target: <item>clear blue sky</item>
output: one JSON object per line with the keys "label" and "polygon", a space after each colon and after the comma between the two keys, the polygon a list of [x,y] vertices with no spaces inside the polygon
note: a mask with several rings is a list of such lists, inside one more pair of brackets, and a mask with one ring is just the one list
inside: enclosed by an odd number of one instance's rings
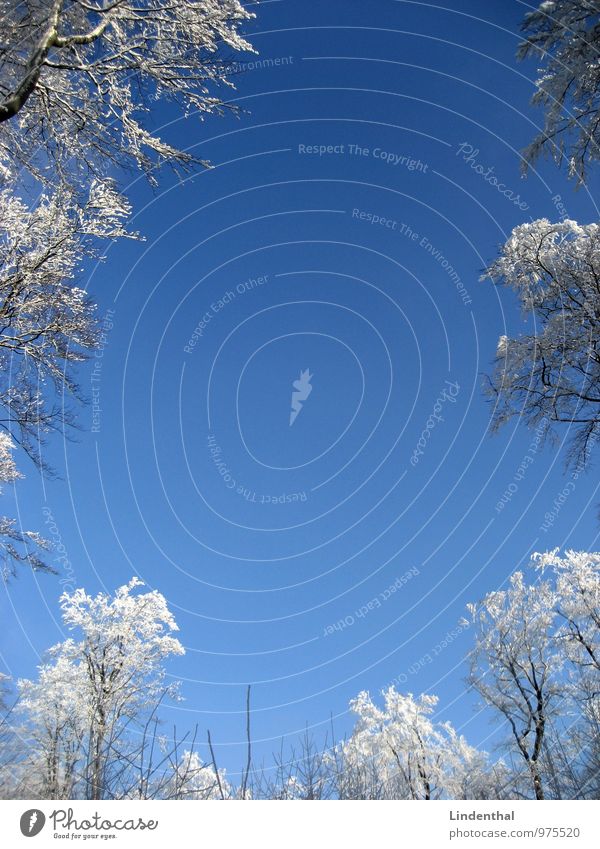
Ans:
{"label": "clear blue sky", "polygon": [[[239,76],[232,98],[244,111],[238,118],[180,119],[175,111],[151,116],[165,138],[211,160],[215,168],[178,179],[166,173],[155,192],[139,181],[128,188],[136,213],[134,225],[147,239],[113,246],[101,266],[86,271],[87,287],[111,319],[102,356],[81,369],[80,385],[102,410],[81,409],[78,442],[54,442],[48,452],[62,479],[44,483],[31,467],[4,510],[18,509],[23,525],[44,531],[49,510],[73,571],[61,576],[92,592],[114,589],[135,574],[167,596],[188,653],[169,667],[183,682],[184,701],[165,712],[180,730],[210,727],[220,762],[235,772],[242,763],[244,686],[253,683],[253,735],[261,757],[308,725],[322,735],[332,714],[339,736],[352,727],[346,704],[362,688],[375,693],[400,676],[403,690],[440,695],[439,718],[452,720],[474,744],[491,747],[490,726],[463,684],[470,632],[455,633],[441,651],[435,649],[460,620],[466,603],[497,587],[537,549],[597,547],[597,473],[580,477],[547,530],[542,525],[566,484],[563,446],[531,451],[533,434],[516,423],[490,438],[490,408],[481,394],[482,374],[489,370],[499,336],[528,330],[511,294],[478,279],[513,226],[535,217],[559,218],[553,196],[560,194],[569,216],[584,222],[599,219],[591,188],[577,192],[551,162],[521,178],[519,151],[529,142],[542,115],[529,107],[535,63],[517,64],[513,57],[526,4],[504,0],[458,0],[446,6],[393,0],[264,1],[248,31],[260,55],[239,57],[257,64]],[[3,669],[15,676],[32,676],[43,650],[61,638],[58,579],[21,572],[1,593]],[[308,368],[313,390],[290,427],[291,384]],[[501,511],[496,508],[528,452],[533,460]],[[422,455],[413,454],[434,410],[438,413]],[[354,622],[328,634],[339,621]]]}

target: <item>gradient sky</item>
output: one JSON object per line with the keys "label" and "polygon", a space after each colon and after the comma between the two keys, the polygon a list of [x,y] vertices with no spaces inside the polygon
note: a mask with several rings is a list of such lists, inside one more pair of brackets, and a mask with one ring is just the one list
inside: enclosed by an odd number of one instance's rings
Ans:
{"label": "gradient sky", "polygon": [[[597,547],[599,494],[595,470],[579,478],[549,527],[543,525],[569,479],[564,470],[566,429],[556,447],[532,447],[533,433],[515,421],[494,438],[489,435],[491,408],[480,391],[500,337],[530,330],[511,293],[478,278],[512,228],[531,219],[566,214],[584,223],[600,218],[593,197],[597,181],[577,192],[552,162],[543,162],[522,179],[519,152],[531,140],[542,115],[529,106],[536,67],[514,59],[525,2],[462,0],[443,5],[387,0],[263,1],[247,31],[259,54],[238,57],[253,64],[237,76],[230,100],[242,109],[238,117],[180,118],[176,110],[156,109],[151,122],[164,138],[212,161],[213,168],[180,177],[165,172],[156,191],[140,180],[126,185],[144,241],[111,245],[102,264],[86,270],[85,281],[106,320],[106,345],[80,372],[81,388],[98,402],[80,410],[77,442],[54,441],[47,451],[61,478],[44,482],[30,466],[14,497],[6,490],[4,511],[62,544],[68,565],[55,561],[67,586],[111,591],[135,574],[168,597],[188,653],[168,666],[186,699],[164,713],[181,735],[197,723],[203,740],[209,726],[220,763],[236,773],[243,760],[245,686],[253,684],[253,734],[259,759],[308,726],[322,736],[331,718],[340,737],[352,727],[347,702],[363,688],[374,694],[395,680],[403,691],[440,695],[438,718],[450,720],[476,745],[491,749],[493,728],[463,684],[471,635],[457,626],[467,603],[498,587],[538,549]],[[58,610],[59,580],[22,571],[2,592],[2,664],[7,674],[31,677],[45,648],[64,637]],[[292,384],[308,368],[313,389],[290,427]],[[497,506],[528,451],[534,459],[501,510]],[[415,450],[433,412],[438,415],[421,456]],[[506,189],[502,194],[489,178],[492,172]]]}

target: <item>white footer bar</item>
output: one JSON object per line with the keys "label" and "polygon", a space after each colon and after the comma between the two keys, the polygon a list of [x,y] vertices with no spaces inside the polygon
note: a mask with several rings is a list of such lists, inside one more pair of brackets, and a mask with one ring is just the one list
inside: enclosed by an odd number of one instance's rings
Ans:
{"label": "white footer bar", "polygon": [[290,801],[197,801],[146,801],[86,802],[4,801],[0,803],[0,833],[3,845],[10,847],[21,845],[39,846],[71,844],[164,847],[168,849],[205,846],[241,849],[246,846],[268,849],[319,849],[336,846],[345,849],[363,849],[367,845],[402,847],[511,847],[539,846],[596,849],[600,844],[600,802],[591,801],[533,802],[472,802],[332,801],[312,802]]}

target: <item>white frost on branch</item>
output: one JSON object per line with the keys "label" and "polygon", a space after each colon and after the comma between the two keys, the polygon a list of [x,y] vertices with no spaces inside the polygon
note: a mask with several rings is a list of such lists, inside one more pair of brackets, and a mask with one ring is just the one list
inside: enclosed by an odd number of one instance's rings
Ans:
{"label": "white frost on branch", "polygon": [[438,702],[437,696],[423,694],[416,698],[411,694],[404,695],[391,686],[383,692],[384,705],[380,708],[372,700],[367,692],[362,692],[349,705],[358,718],[350,739],[341,744],[337,753],[338,791],[343,798],[433,799],[442,798],[489,798],[493,793],[492,787],[499,783],[498,771],[501,767],[490,768],[486,754],[476,750],[448,723],[435,722],[432,717]]}
{"label": "white frost on branch", "polygon": [[[92,596],[82,589],[61,595],[62,621],[75,635],[50,648],[47,662],[40,667],[37,681],[19,681],[19,689],[28,724],[28,732],[36,742],[37,767],[28,767],[50,798],[72,798],[76,792],[92,800],[122,794],[131,796],[130,776],[125,768],[129,758],[133,759],[129,734],[133,728],[142,729],[152,718],[157,706],[166,696],[177,696],[177,684],[167,682],[164,662],[170,657],[184,654],[184,648],[174,635],[178,627],[163,595],[156,591],[141,593],[142,581],[135,577],[111,596],[102,592]],[[115,775],[114,764],[121,759],[124,774]]]}
{"label": "white frost on branch", "polygon": [[544,128],[524,153],[529,163],[546,151],[559,163],[566,158],[570,175],[583,182],[586,178],[589,165],[600,158],[600,136],[598,107],[600,88],[600,5],[589,0],[548,0],[526,15],[523,26],[527,38],[520,46],[518,55],[522,58],[532,56],[541,61],[533,103],[541,106],[545,112]]}
{"label": "white frost on branch", "polygon": [[[93,304],[76,284],[85,260],[102,255],[102,242],[130,235],[125,226],[132,209],[113,181],[125,169],[144,172],[151,184],[156,182],[155,172],[162,163],[185,167],[201,161],[188,151],[178,149],[155,132],[151,112],[153,105],[173,103],[187,115],[219,113],[230,107],[217,95],[220,86],[229,84],[230,53],[252,49],[240,33],[240,27],[253,17],[237,0],[43,0],[0,0],[0,406],[0,424],[39,467],[48,470],[41,453],[46,435],[75,421],[60,399],[62,395],[80,397],[71,366],[83,360],[97,344],[98,332]],[[6,535],[4,567],[16,560],[28,560],[38,569],[45,564],[14,544],[34,540],[31,534],[20,534],[13,519],[0,522],[0,535]]]}
{"label": "white frost on branch", "polygon": [[201,116],[228,108],[216,92],[217,86],[229,83],[230,52],[253,50],[240,33],[240,26],[253,17],[237,0],[174,0],[166,5],[162,0],[113,0],[107,3],[90,0],[29,0],[16,4],[10,0],[0,0],[0,29],[3,47],[0,56],[0,164],[11,169],[18,163],[30,170],[43,182],[64,182],[75,188],[80,177],[105,176],[115,164],[142,169],[152,181],[154,168],[163,162],[186,165],[194,161],[194,155],[175,148],[144,123],[154,102],[174,102],[188,114],[194,112]]}
{"label": "white frost on branch", "polygon": [[600,434],[600,224],[581,225],[571,219],[556,223],[541,219],[516,227],[485,275],[513,289],[519,298],[523,311],[533,325],[533,332],[511,338],[501,337],[498,344],[496,366],[488,389],[495,404],[494,423],[497,428],[515,415],[523,418],[532,428],[544,423],[566,423],[572,425],[571,462],[585,466]]}

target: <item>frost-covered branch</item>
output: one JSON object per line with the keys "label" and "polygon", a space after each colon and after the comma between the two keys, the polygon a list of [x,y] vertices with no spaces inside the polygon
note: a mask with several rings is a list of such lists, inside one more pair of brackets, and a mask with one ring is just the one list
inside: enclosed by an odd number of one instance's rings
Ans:
{"label": "frost-covered branch", "polygon": [[498,345],[495,368],[488,390],[495,404],[494,423],[498,428],[514,416],[522,417],[532,427],[564,423],[572,425],[573,436],[569,458],[575,465],[586,466],[600,435],[600,224],[580,225],[571,219],[555,224],[542,219],[515,228],[496,261],[488,269],[485,276],[512,288],[516,292],[532,331],[512,338],[501,337]]}
{"label": "frost-covered branch", "polygon": [[17,165],[28,169],[45,184],[60,182],[74,191],[89,174],[102,178],[114,164],[142,169],[152,181],[154,168],[163,162],[186,165],[196,161],[192,154],[175,148],[144,124],[146,116],[157,101],[176,103],[186,114],[197,113],[201,116],[228,108],[217,92],[219,85],[228,84],[229,53],[252,48],[239,32],[241,25],[252,17],[237,0],[174,0],[166,5],[162,0],[115,0],[103,3],[54,0],[49,8],[46,0],[28,0],[19,4],[0,0],[0,33],[3,46],[0,56],[0,165],[12,170]]}
{"label": "frost-covered branch", "polygon": [[526,151],[526,159],[530,162],[546,151],[559,163],[566,158],[570,175],[583,182],[592,163],[600,158],[600,4],[595,0],[544,0],[537,9],[526,16],[523,27],[527,39],[520,45],[519,57],[533,57],[541,61],[533,102],[545,110],[544,129],[534,140]]}

